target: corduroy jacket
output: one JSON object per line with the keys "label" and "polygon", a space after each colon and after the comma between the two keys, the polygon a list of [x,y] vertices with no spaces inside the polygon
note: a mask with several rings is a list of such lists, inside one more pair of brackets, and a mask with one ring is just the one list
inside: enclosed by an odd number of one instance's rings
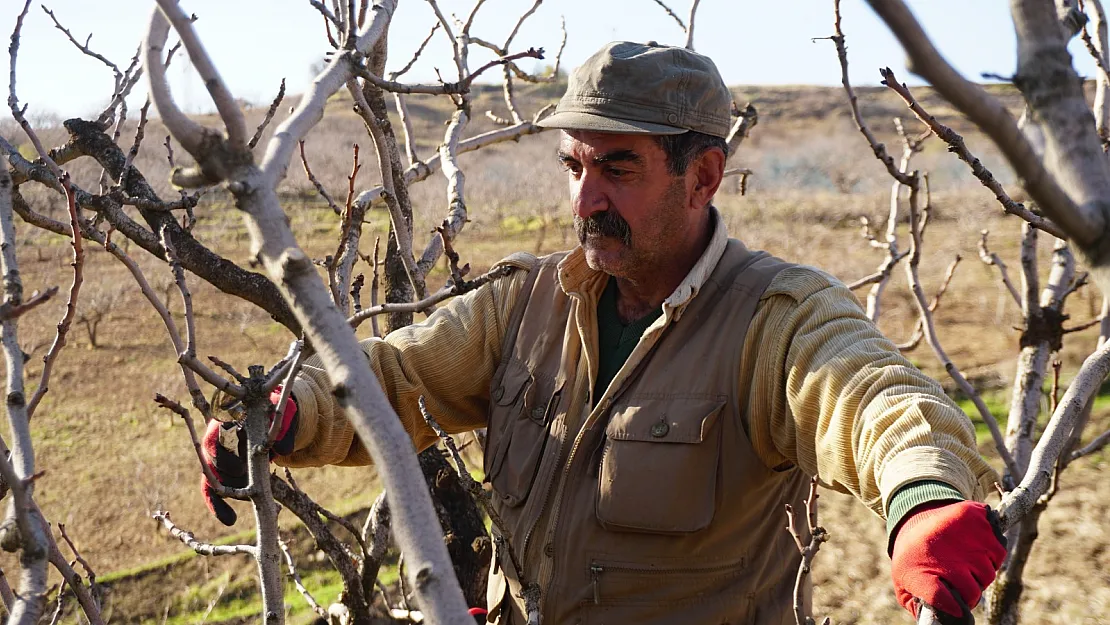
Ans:
{"label": "corduroy jacket", "polygon": [[[502,261],[520,269],[450,303],[424,322],[363,343],[372,366],[418,450],[436,442],[417,409],[419,395],[449,433],[489,426],[484,467],[523,569],[517,572],[501,553],[492,571],[489,600],[492,620],[521,623],[520,580],[538,582],[543,590],[542,611],[546,623],[636,623],[775,624],[792,622],[790,588],[798,557],[784,526],[783,504],[797,501],[810,474],[831,488],[853,494],[883,518],[892,495],[903,485],[925,480],[943,481],[970,499],[981,499],[996,477],[977,452],[972,424],[936,383],[912,366],[867,318],[846,286],[816,269],[782,263],[750,251],[729,236],[718,215],[710,246],[673,294],[603,395],[591,397],[597,366],[596,307],[608,276],[588,268],[581,248],[538,260],[523,254]],[[324,371],[310,360],[293,387],[301,415],[294,453],[277,461],[292,466],[370,463],[369,456],[333,400]]]}

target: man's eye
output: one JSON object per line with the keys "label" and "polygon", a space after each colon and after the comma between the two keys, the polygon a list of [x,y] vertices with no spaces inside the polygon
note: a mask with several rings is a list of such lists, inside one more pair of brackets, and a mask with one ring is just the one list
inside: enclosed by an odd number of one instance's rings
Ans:
{"label": "man's eye", "polygon": [[628,170],[619,169],[615,168],[608,168],[608,175],[613,178],[619,179],[625,176],[629,173]]}
{"label": "man's eye", "polygon": [[575,176],[578,176],[581,172],[581,167],[578,163],[566,162],[562,165],[566,171]]}

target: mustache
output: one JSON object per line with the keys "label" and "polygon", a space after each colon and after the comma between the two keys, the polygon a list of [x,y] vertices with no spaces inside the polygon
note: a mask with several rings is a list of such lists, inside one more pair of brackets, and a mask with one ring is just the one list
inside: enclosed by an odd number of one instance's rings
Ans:
{"label": "mustache", "polygon": [[595,213],[586,218],[574,216],[574,227],[579,239],[580,243],[584,244],[589,237],[609,237],[619,239],[625,246],[631,246],[631,231],[629,225],[616,211],[606,211]]}

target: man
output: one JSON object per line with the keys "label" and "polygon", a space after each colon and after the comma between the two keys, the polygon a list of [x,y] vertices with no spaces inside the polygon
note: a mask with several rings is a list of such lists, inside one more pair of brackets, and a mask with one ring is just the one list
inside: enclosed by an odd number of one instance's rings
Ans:
{"label": "man", "polygon": [[[1005,552],[980,500],[996,477],[976,451],[973,427],[935,382],[916,370],[866,318],[850,290],[824,273],[753,252],[731,238],[711,201],[723,178],[731,96],[711,60],[686,49],[620,42],[607,45],[576,70],[555,112],[540,124],[563,130],[558,156],[567,171],[579,248],[542,258],[519,255],[501,261],[514,272],[450,303],[426,321],[364,344],[371,365],[419,450],[437,442],[417,410],[418,397],[451,433],[488,426],[484,469],[523,571],[499,553],[489,585],[490,622],[523,623],[521,584],[535,580],[543,589],[541,612],[546,623],[622,623],[792,624],[792,589],[800,556],[784,527],[783,505],[803,500],[811,474],[827,486],[856,496],[889,523],[894,584],[899,601],[913,613],[919,599],[960,618],[993,578]],[[293,466],[368,464],[371,459],[331,397],[323,370],[309,365],[294,386],[297,424],[276,463]],[[219,428],[208,435],[214,458]]]}

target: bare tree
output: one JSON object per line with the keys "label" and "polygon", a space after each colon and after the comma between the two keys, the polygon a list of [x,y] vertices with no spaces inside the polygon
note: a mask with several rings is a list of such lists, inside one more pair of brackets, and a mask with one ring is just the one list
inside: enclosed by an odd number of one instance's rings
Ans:
{"label": "bare tree", "polygon": [[[80,51],[111,67],[115,80],[110,105],[93,121],[67,120],[68,143],[50,151],[40,142],[16,97],[15,67],[20,29],[30,4],[26,2],[13,34],[10,109],[41,157],[28,161],[5,140],[0,148],[11,160],[11,178],[0,214],[10,232],[8,206],[27,223],[70,238],[74,251],[74,285],[37,394],[24,415],[13,408],[8,416],[17,432],[10,472],[0,469],[13,494],[8,520],[0,529],[10,547],[23,550],[23,579],[17,593],[3,592],[17,623],[34,622],[46,607],[45,566],[48,560],[62,572],[90,622],[102,622],[91,568],[84,584],[60,554],[31,496],[34,475],[25,423],[47,387],[50,366],[64,345],[65,332],[79,307],[83,242],[102,246],[124,265],[165,325],[194,407],[208,422],[214,415],[199,384],[201,379],[236,400],[247,442],[249,479],[242,489],[221,485],[202,458],[190,410],[161,394],[155,400],[184,419],[208,482],[222,496],[250,500],[258,532],[254,545],[215,546],[199,541],[161,510],[155,515],[174,536],[202,554],[246,554],[257,560],[265,623],[284,623],[281,570],[293,566],[282,554],[277,529],[277,501],[301,518],[345,580],[344,602],[335,608],[362,624],[370,621],[376,578],[391,537],[406,555],[408,583],[427,618],[439,622],[469,622],[455,578],[485,582],[484,568],[459,572],[447,557],[439,524],[458,521],[435,513],[423,475],[437,475],[447,460],[430,452],[416,465],[408,440],[358,350],[352,330],[365,320],[389,313],[407,322],[413,312],[430,310],[445,299],[478,287],[504,272],[468,279],[451,244],[468,219],[458,154],[542,131],[535,123],[543,112],[490,133],[464,138],[472,83],[482,72],[500,65],[522,75],[514,61],[527,57],[543,58],[541,49],[507,53],[471,72],[466,59],[473,13],[456,35],[436,7],[441,29],[451,37],[459,80],[443,85],[407,85],[384,79],[386,33],[397,1],[314,4],[324,15],[327,33],[336,50],[295,111],[274,131],[257,166],[251,153],[283,99],[284,83],[261,125],[250,136],[237,100],[223,83],[191,25],[193,20],[175,1],[165,0],[153,11],[147,40],[125,70],[74,38],[51,11],[46,12]],[[320,522],[320,515],[340,520],[310,500],[287,474],[288,482],[268,475],[268,451],[277,433],[271,422],[270,390],[292,378],[310,348],[323,356],[341,402],[380,468],[389,501],[381,498],[363,532],[346,524],[360,550],[353,552]],[[310,260],[293,240],[276,193],[295,148],[322,115],[326,98],[346,85],[376,147],[384,186],[357,193],[358,149],[343,208],[336,207],[342,221],[339,247],[327,263],[332,289],[322,289]],[[211,357],[215,370],[197,357],[194,312],[186,272],[257,305],[306,341],[295,341],[286,358],[272,367],[249,366],[245,375],[219,358]],[[158,197],[134,163],[143,140],[147,109],[144,105],[131,148],[119,145],[128,94],[144,73],[150,82],[151,98],[168,131],[198,165],[174,169],[173,182],[184,191],[170,202]],[[437,156],[402,167],[382,97],[384,93],[440,93],[454,100],[456,111]],[[246,216],[255,257],[280,286],[215,254],[193,236],[194,210],[204,192],[218,188],[229,192]],[[370,308],[361,308],[360,283],[354,276],[365,212],[378,200],[392,210],[395,249],[387,259],[398,263],[412,292],[376,303],[377,254]],[[206,129],[179,112],[169,91],[164,70],[181,44],[205,81],[224,128]],[[412,211],[404,190],[441,169],[448,180],[447,215],[419,258],[412,251]],[[111,239],[121,236],[166,263],[182,302],[182,329],[135,260]],[[14,245],[10,245],[12,288],[3,306],[6,333],[11,319],[10,358],[22,357],[14,338],[14,318],[57,293],[56,288],[23,302],[15,269]],[[65,224],[33,210],[18,188],[34,182],[67,197],[70,220]],[[103,167],[98,193],[86,191],[70,181],[61,166],[87,156]],[[426,275],[445,252],[451,269],[448,284],[424,298]],[[488,538],[485,550],[466,544],[476,562],[489,561]],[[76,318],[93,332],[100,319],[87,314]],[[171,25],[182,41],[176,47],[166,45]],[[146,225],[129,218],[125,206],[135,207]],[[22,370],[11,365],[8,381],[15,386]],[[415,156],[415,138],[407,133],[408,155]],[[175,165],[170,138],[166,138],[167,159]],[[480,516],[469,522],[485,535]],[[524,15],[505,44],[537,6]],[[22,395],[13,385],[9,401]],[[84,309],[97,308],[86,296]],[[64,597],[58,592],[59,617]]]}
{"label": "bare tree", "polygon": [[[899,125],[904,150],[900,167],[864,124],[848,79],[845,39],[840,26],[839,0],[834,0],[835,31],[833,35],[855,124],[894,180],[886,241],[880,244],[865,225],[865,234],[874,246],[887,248],[887,256],[879,271],[851,286],[874,284],[867,310],[874,321],[879,316],[878,300],[894,266],[905,258],[908,283],[918,309],[919,321],[905,349],[913,349],[923,337],[989,428],[1004,469],[999,521],[1008,538],[1008,555],[986,605],[989,623],[1011,625],[1019,622],[1023,571],[1036,536],[1038,519],[1054,495],[1061,470],[1090,451],[1077,448],[1089,416],[1092,397],[1110,370],[1110,353],[1104,332],[1097,347],[1078,371],[1061,399],[1058,394],[1060,367],[1055,363],[1048,424],[1038,438],[1037,429],[1048,367],[1068,331],[1064,309],[1068,297],[1087,283],[1087,273],[1077,273],[1071,247],[1078,248],[1104,294],[1108,288],[1103,230],[1110,211],[1106,192],[1110,177],[1099,137],[1105,130],[1105,75],[1099,79],[1096,114],[1088,109],[1064,46],[1087,20],[1070,1],[1060,0],[1057,10],[1047,11],[1050,3],[1012,2],[1019,43],[1019,67],[1015,80],[1028,105],[1023,121],[1045,139],[1043,153],[1037,151],[998,101],[964,79],[943,61],[901,0],[870,3],[906,48],[913,71],[926,79],[997,144],[1016,171],[1036,205],[1033,211],[1012,199],[989,170],[968,149],[961,136],[929,114],[889,69],[881,69],[883,84],[899,95],[928,131],[913,141],[919,143],[929,134],[937,135],[995,197],[1005,212],[1024,218],[1020,265],[1022,289],[1015,288],[1002,259],[987,248],[987,232],[982,233],[978,253],[983,262],[998,269],[1002,281],[1022,311],[1021,345],[1005,435],[985,402],[945,352],[932,317],[956,265],[951,266],[932,303],[927,300],[918,273],[930,205],[927,173],[908,169],[914,145]],[[1041,290],[1036,253],[1038,230],[1057,237],[1047,283]],[[1098,0],[1092,0],[1101,44],[1087,43],[1099,66],[1105,68],[1105,25]],[[905,213],[909,226],[909,250],[899,252],[895,228]],[[937,622],[929,606],[922,606],[919,623]],[[1094,451],[1107,436],[1102,435],[1087,447]],[[904,206],[900,198],[903,188],[909,193]]]}

